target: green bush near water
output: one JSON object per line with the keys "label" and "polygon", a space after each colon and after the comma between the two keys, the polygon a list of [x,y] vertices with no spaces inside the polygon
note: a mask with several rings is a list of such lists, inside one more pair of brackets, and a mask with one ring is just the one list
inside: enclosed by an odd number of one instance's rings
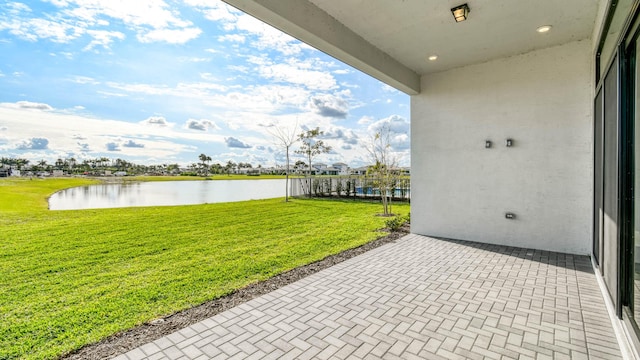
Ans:
{"label": "green bush near water", "polygon": [[[48,211],[46,198],[57,190],[96,182],[84,179],[2,179],[0,185],[0,359],[51,359],[120,331],[227,294],[237,289],[290,269],[365,243],[383,235],[376,230],[384,227],[384,218],[375,215],[380,212],[380,204],[340,201],[300,199],[286,203],[281,199],[203,205],[67,211]],[[409,213],[409,205],[395,204],[394,213]]]}

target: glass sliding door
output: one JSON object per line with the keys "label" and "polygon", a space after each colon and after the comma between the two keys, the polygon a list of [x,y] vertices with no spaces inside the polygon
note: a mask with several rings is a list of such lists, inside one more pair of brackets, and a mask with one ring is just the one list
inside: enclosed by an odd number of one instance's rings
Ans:
{"label": "glass sliding door", "polygon": [[[633,313],[634,319],[640,319],[640,197],[633,195],[633,231],[629,232],[633,236],[631,252],[627,256],[633,260],[630,261],[633,289],[632,295],[633,299]],[[633,188],[637,190],[640,185],[640,148],[640,144],[636,139],[640,139],[640,113],[634,110],[633,119],[633,140],[633,153],[634,157],[633,162],[634,166],[633,179]],[[640,91],[640,72],[638,68],[638,63],[635,59],[635,55],[638,54],[640,43],[636,41],[632,65],[635,72],[634,96],[633,96],[635,104],[639,103]]]}
{"label": "glass sliding door", "polygon": [[603,238],[602,225],[604,216],[603,203],[603,132],[603,91],[601,88],[597,93],[594,106],[594,195],[594,213],[593,250],[593,254],[596,264],[600,265],[600,255],[602,251]]}
{"label": "glass sliding door", "polygon": [[604,90],[603,163],[603,221],[601,225],[603,233],[603,244],[601,258],[601,269],[606,286],[614,306],[618,309],[619,299],[619,238],[618,234],[619,228],[619,155],[619,103],[619,96],[618,57],[616,57],[605,76],[603,86]]}

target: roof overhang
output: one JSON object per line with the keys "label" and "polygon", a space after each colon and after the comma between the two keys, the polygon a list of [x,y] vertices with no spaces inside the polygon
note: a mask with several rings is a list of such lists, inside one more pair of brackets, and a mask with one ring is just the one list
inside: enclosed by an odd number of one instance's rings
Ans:
{"label": "roof overhang", "polygon": [[405,66],[389,55],[373,45],[312,3],[305,0],[280,0],[276,1],[262,0],[223,0],[231,5],[328,54],[408,94],[418,94],[420,90],[420,76],[416,72]]}
{"label": "roof overhang", "polygon": [[[466,0],[471,10],[466,21],[457,24],[449,10],[465,0],[294,0],[222,0],[229,4],[346,63],[410,95],[419,94],[421,75],[473,64],[585,39],[592,36],[600,4],[608,0],[544,0],[528,1],[498,0]],[[535,29],[542,25],[553,25],[552,31],[540,35]],[[426,60],[431,55],[438,55],[438,61]]]}

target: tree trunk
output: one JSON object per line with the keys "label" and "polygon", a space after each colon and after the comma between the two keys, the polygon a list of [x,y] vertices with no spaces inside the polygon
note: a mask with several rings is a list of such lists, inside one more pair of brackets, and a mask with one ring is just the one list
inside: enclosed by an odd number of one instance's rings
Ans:
{"label": "tree trunk", "polygon": [[286,189],[285,190],[285,202],[288,202],[289,192],[289,148],[287,145],[286,150],[286,170],[285,179],[286,177],[285,185]]}

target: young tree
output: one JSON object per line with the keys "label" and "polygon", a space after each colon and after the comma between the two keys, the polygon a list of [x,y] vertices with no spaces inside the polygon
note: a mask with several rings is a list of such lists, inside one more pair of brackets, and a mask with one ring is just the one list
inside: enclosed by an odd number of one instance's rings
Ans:
{"label": "young tree", "polygon": [[331,146],[325,145],[322,140],[315,139],[325,133],[317,128],[314,129],[308,130],[298,135],[297,140],[301,142],[301,145],[299,149],[294,152],[305,155],[308,161],[308,174],[309,196],[311,196],[311,179],[312,159],[316,156],[321,154],[330,152],[332,150]]}
{"label": "young tree", "polygon": [[384,215],[387,216],[391,215],[391,200],[395,186],[399,177],[399,173],[397,167],[397,160],[393,154],[391,146],[391,131],[388,125],[386,125],[373,135],[373,137],[365,147],[373,164],[367,169],[367,174],[373,178],[374,184],[379,189],[382,202]]}
{"label": "young tree", "polygon": [[268,131],[276,140],[281,147],[285,149],[286,158],[285,175],[285,202],[288,202],[289,194],[289,184],[290,162],[290,149],[293,144],[298,140],[295,134],[297,130],[298,125],[296,121],[295,126],[291,129],[285,129],[274,125],[272,129],[268,129]]}

